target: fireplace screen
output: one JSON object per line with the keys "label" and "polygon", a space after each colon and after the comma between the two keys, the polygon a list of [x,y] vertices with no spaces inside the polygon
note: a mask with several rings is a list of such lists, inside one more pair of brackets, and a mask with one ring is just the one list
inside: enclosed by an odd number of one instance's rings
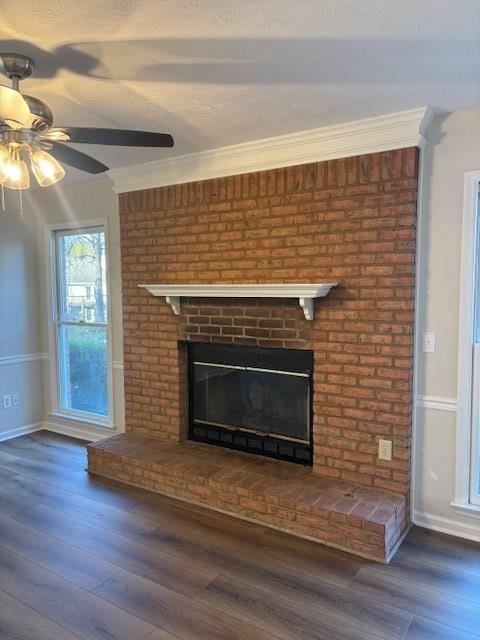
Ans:
{"label": "fireplace screen", "polygon": [[308,351],[243,347],[226,347],[221,345],[191,344],[189,356],[190,386],[190,434],[192,438],[272,456],[308,463],[311,457],[310,437],[311,427],[311,403],[310,392],[313,355]]}

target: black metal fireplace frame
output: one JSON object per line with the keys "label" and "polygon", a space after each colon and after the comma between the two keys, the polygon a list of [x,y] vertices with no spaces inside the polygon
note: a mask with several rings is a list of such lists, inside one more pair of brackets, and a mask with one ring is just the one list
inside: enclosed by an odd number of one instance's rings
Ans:
{"label": "black metal fireplace frame", "polygon": [[[313,352],[305,350],[236,346],[207,343],[187,342],[188,373],[188,435],[189,439],[214,445],[310,466],[313,461],[313,446],[312,437],[313,415],[312,390],[313,370]],[[199,424],[193,417],[194,393],[192,382],[194,378],[193,367],[194,357],[208,362],[214,352],[216,363],[232,364],[232,361],[240,366],[262,366],[262,360],[268,360],[268,368],[272,368],[272,362],[276,369],[292,372],[308,373],[310,386],[309,409],[309,443],[264,434],[254,430],[241,427],[226,427],[211,423]]]}

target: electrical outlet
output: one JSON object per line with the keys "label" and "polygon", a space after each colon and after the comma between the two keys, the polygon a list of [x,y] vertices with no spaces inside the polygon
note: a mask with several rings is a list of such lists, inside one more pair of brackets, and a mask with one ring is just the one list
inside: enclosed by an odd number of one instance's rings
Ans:
{"label": "electrical outlet", "polygon": [[12,398],[11,394],[4,394],[2,398],[3,409],[8,409],[12,407]]}
{"label": "electrical outlet", "polygon": [[378,457],[380,460],[391,461],[392,459],[392,441],[388,440],[380,439],[378,445]]}
{"label": "electrical outlet", "polygon": [[12,403],[14,407],[15,407],[20,405],[20,395],[19,393],[16,393],[12,394]]}

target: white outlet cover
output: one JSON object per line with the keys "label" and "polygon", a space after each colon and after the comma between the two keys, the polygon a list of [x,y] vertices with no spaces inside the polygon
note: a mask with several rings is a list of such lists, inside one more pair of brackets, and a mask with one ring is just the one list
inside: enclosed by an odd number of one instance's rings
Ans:
{"label": "white outlet cover", "polygon": [[12,395],[12,403],[14,407],[17,406],[19,406],[20,402],[20,395],[19,393],[15,393],[13,394]]}
{"label": "white outlet cover", "polygon": [[380,460],[391,461],[392,459],[392,441],[388,440],[380,439],[378,445],[378,457]]}

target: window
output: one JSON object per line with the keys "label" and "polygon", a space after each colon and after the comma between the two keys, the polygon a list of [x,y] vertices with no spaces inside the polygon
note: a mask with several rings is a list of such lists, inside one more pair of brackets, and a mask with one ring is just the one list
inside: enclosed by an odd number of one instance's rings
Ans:
{"label": "window", "polygon": [[105,229],[102,225],[82,228],[54,230],[51,238],[53,259],[53,336],[56,354],[56,391],[54,395],[56,412],[90,422],[110,423],[111,412],[110,391],[110,335],[108,303],[106,238]]}
{"label": "window", "polygon": [[455,495],[453,505],[462,511],[480,514],[480,205],[480,171],[465,173],[465,184],[462,238],[459,329],[458,394]]}

